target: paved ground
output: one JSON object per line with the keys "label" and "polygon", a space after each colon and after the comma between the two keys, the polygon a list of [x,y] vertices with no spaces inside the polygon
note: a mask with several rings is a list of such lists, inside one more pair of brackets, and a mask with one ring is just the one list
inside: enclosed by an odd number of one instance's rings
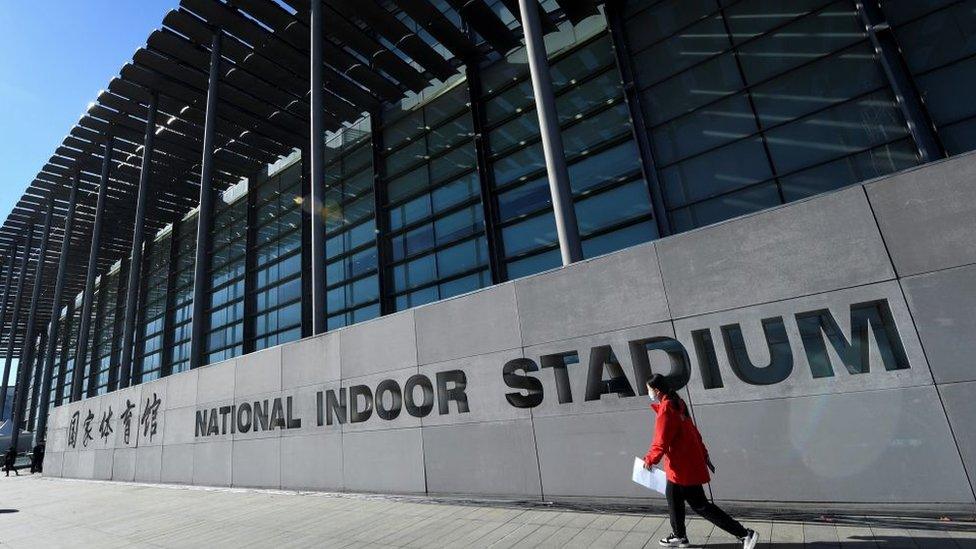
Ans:
{"label": "paved ground", "polygon": [[[351,495],[156,486],[24,477],[0,478],[0,547],[52,548],[57,547],[429,547],[657,547],[656,540],[670,531],[664,516],[655,514],[618,514],[492,505],[488,506],[436,503],[416,498],[391,498]],[[815,523],[761,520],[745,522],[761,533],[764,548],[839,547],[976,548],[976,523],[883,518],[835,517]],[[735,540],[697,518],[689,522],[689,536],[697,546],[736,548]]]}

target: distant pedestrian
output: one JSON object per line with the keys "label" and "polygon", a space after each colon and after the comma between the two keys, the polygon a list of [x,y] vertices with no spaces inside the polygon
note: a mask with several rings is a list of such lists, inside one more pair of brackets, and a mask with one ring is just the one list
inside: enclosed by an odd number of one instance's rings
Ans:
{"label": "distant pedestrian", "polygon": [[44,456],[45,454],[45,444],[41,443],[34,446],[31,457],[31,474],[42,472]]}
{"label": "distant pedestrian", "polygon": [[19,471],[15,467],[16,459],[17,455],[15,447],[10,447],[4,457],[4,469],[8,478],[11,470],[15,472],[16,476],[19,476]]}
{"label": "distant pedestrian", "polygon": [[666,378],[656,373],[647,382],[648,393],[652,401],[651,407],[657,415],[653,441],[644,459],[644,468],[649,469],[666,457],[665,470],[667,478],[666,497],[668,502],[672,533],[659,541],[662,547],[689,547],[685,526],[685,502],[689,504],[696,513],[742,541],[744,549],[753,549],[758,541],[758,533],[746,528],[707,499],[702,485],[710,482],[709,469],[714,470],[699,432],[691,418],[686,404],[670,386]]}

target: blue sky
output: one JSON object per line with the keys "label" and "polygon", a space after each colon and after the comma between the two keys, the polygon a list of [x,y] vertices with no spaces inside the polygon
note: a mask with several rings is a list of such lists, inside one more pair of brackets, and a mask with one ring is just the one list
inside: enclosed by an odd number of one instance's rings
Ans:
{"label": "blue sky", "polygon": [[0,220],[5,220],[27,186],[99,92],[144,43],[151,31],[160,26],[165,13],[178,5],[178,0],[0,0],[0,165],[3,169],[0,179]]}
{"label": "blue sky", "polygon": [[0,166],[4,167],[0,181],[0,219],[5,219],[24,190],[91,102],[144,42],[152,30],[160,26],[165,13],[178,5],[178,0],[0,0]]}

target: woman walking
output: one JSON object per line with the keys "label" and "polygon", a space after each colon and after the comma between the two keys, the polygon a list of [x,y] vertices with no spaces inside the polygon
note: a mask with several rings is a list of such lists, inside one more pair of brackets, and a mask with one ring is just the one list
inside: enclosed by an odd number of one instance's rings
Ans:
{"label": "woman walking", "polygon": [[758,541],[758,533],[746,528],[707,499],[702,486],[710,481],[708,469],[714,470],[699,432],[692,421],[686,404],[669,385],[667,379],[659,374],[655,374],[647,382],[648,392],[652,401],[651,407],[657,415],[653,441],[644,459],[644,468],[649,469],[666,457],[665,469],[668,482],[666,489],[672,532],[669,536],[660,540],[660,545],[667,547],[689,547],[685,527],[685,503],[687,502],[696,513],[742,541],[744,549],[753,549]]}

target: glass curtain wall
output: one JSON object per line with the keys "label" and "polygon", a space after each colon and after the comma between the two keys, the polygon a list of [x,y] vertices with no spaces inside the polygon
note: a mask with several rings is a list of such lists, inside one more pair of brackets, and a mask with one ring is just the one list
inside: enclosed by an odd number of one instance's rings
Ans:
{"label": "glass curtain wall", "polygon": [[380,316],[380,304],[378,262],[376,242],[376,222],[373,189],[374,176],[372,143],[369,118],[364,118],[353,126],[327,138],[325,150],[326,162],[326,199],[321,208],[313,207],[312,215],[325,215],[326,240],[327,328],[332,329]]}
{"label": "glass curtain wall", "polygon": [[61,363],[61,370],[64,374],[62,383],[63,387],[61,402],[63,404],[70,401],[74,376],[74,367],[78,338],[78,328],[81,315],[80,310],[81,306],[79,293],[78,298],[74,301],[73,305],[69,306],[67,313],[70,317],[62,327],[66,330],[65,337],[66,344],[62,344]]}
{"label": "glass curtain wall", "polygon": [[433,96],[411,106],[404,104],[385,113],[382,134],[383,184],[386,201],[384,208],[388,230],[383,242],[389,252],[385,274],[394,310],[401,310],[471,291],[490,285],[491,280],[477,165],[473,122],[467,85],[462,78],[446,85]]}
{"label": "glass curtain wall", "polygon": [[915,165],[920,161],[900,111],[852,1],[806,0],[784,3],[761,0],[629,0],[624,7],[626,49],[633,58],[635,78],[672,227],[678,232],[830,190]]}
{"label": "glass curtain wall", "polygon": [[167,367],[170,374],[189,370],[191,326],[193,291],[193,270],[195,262],[196,211],[175,225],[173,238],[176,238],[176,259],[173,288],[168,310],[170,322],[166,329],[172,342],[170,363]]}
{"label": "glass curtain wall", "polygon": [[98,366],[95,393],[100,395],[105,393],[109,390],[110,373],[113,367],[118,361],[118,347],[113,346],[116,340],[117,311],[119,304],[120,268],[115,267],[107,274],[99,277],[98,285],[106,291],[100,292],[98,333],[94,344],[96,356],[95,362]]}
{"label": "glass curtain wall", "polygon": [[216,202],[212,231],[211,280],[207,342],[208,354],[205,363],[214,363],[243,354],[245,275],[247,204],[247,182],[242,182],[225,191]]}
{"label": "glass curtain wall", "polygon": [[[632,128],[611,44],[602,16],[595,16],[573,29],[563,30],[554,42],[564,44],[561,54],[550,51],[550,69],[570,179],[585,257],[592,257],[656,238],[658,234],[653,222],[648,187],[642,176],[638,152],[632,136]],[[559,266],[561,262],[537,118],[524,50],[520,50],[482,71],[484,106],[492,185],[496,197],[500,231],[508,278],[514,279]]]}
{"label": "glass curtain wall", "polygon": [[898,0],[883,0],[880,5],[892,29],[905,60],[948,154],[952,155],[976,149],[976,101],[971,100],[971,90],[976,89],[976,0],[957,1],[937,0],[918,1]]}
{"label": "glass curtain wall", "polygon": [[139,313],[140,327],[137,339],[138,343],[134,359],[137,365],[139,374],[133,376],[139,383],[151,381],[160,378],[164,360],[163,342],[166,312],[166,302],[168,294],[168,280],[171,232],[167,229],[166,232],[156,237],[149,247],[145,270],[142,275],[144,287]]}
{"label": "glass curtain wall", "polygon": [[71,330],[71,326],[66,323],[71,319],[70,306],[62,309],[58,321],[61,328],[58,334],[57,348],[54,351],[54,362],[53,369],[51,373],[51,391],[47,394],[49,406],[58,406],[61,402],[62,383],[64,374],[61,370],[61,355],[68,341],[68,334]]}
{"label": "glass curtain wall", "polygon": [[271,176],[255,179],[251,190],[254,212],[254,242],[249,252],[253,258],[253,289],[249,289],[249,298],[254,305],[253,325],[253,349],[258,350],[301,338],[302,331],[302,162],[296,161]]}

